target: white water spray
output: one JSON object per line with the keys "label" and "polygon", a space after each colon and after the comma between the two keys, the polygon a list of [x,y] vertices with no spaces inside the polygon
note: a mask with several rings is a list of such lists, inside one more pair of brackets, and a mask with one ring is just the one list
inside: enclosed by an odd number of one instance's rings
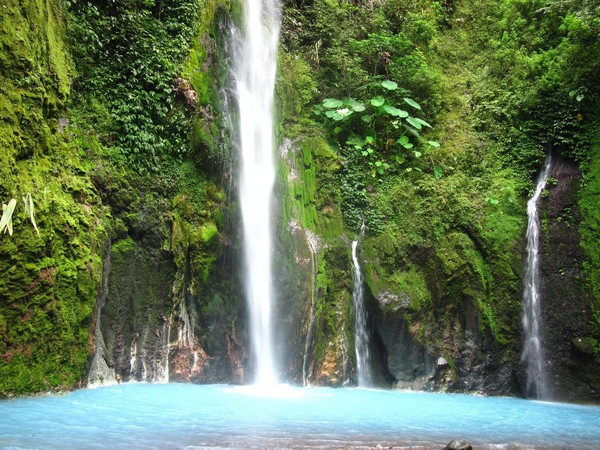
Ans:
{"label": "white water spray", "polygon": [[[354,271],[353,299],[355,310],[355,349],[357,366],[358,384],[359,387],[368,387],[372,385],[372,377],[370,365],[369,334],[367,330],[367,314],[364,299],[363,278],[357,254],[358,240],[352,241],[352,256]],[[360,236],[363,237],[365,226],[363,221]]]}
{"label": "white water spray", "polygon": [[277,384],[272,331],[272,316],[273,296],[271,268],[272,251],[271,232],[271,213],[272,193],[275,176],[273,145],[273,104],[277,49],[280,23],[280,8],[277,0],[244,0],[244,31],[234,69],[239,108],[240,144],[241,150],[240,201],[244,232],[245,286],[250,318],[252,364],[255,371],[254,383],[265,387]]}
{"label": "white water spray", "polygon": [[546,184],[550,172],[552,161],[549,155],[539,176],[534,194],[527,203],[528,224],[527,229],[527,259],[524,283],[523,304],[523,314],[522,319],[524,331],[524,343],[522,359],[526,364],[527,370],[527,395],[542,399],[547,398],[548,393],[544,363],[544,349],[541,341],[540,320],[541,320],[539,282],[539,245],[540,227],[538,214],[537,203]]}

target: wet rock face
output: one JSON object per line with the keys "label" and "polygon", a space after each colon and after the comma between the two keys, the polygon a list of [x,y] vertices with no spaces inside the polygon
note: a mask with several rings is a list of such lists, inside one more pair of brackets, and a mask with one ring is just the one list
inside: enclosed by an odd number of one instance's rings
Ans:
{"label": "wet rock face", "polygon": [[123,380],[153,381],[164,377],[168,357],[167,350],[169,319],[166,315],[170,305],[172,296],[171,291],[175,270],[173,261],[159,251],[152,251],[129,239],[113,246],[108,284],[108,294],[101,315],[101,327],[105,342],[107,364],[115,370],[118,379]]}
{"label": "wet rock face", "polygon": [[[515,381],[513,373],[514,363],[510,357],[511,352],[497,344],[491,335],[482,335],[481,319],[472,299],[465,298],[460,308],[455,308],[453,304],[440,304],[437,313],[437,318],[430,316],[408,321],[410,310],[401,308],[393,312],[374,311],[376,332],[382,347],[381,352],[384,356],[384,368],[394,388],[405,389],[457,392],[479,392],[491,395],[503,395],[516,393]],[[420,342],[431,342],[426,346]]]}
{"label": "wet rock face", "polygon": [[541,290],[542,330],[550,392],[553,397],[560,400],[600,400],[600,366],[588,352],[584,351],[586,338],[591,332],[590,328],[593,299],[584,286],[585,274],[583,270],[583,263],[585,256],[580,246],[579,224],[581,219],[577,201],[577,192],[579,187],[580,173],[577,165],[569,161],[559,159],[553,169],[550,182],[540,204],[541,212],[540,268]]}
{"label": "wet rock face", "polygon": [[384,320],[379,321],[377,325],[377,330],[387,355],[387,370],[394,380],[394,387],[404,389],[421,389],[425,383],[432,377],[435,367],[433,358],[426,352],[425,348],[418,344],[413,338],[410,332],[408,323],[402,317],[391,317]]}

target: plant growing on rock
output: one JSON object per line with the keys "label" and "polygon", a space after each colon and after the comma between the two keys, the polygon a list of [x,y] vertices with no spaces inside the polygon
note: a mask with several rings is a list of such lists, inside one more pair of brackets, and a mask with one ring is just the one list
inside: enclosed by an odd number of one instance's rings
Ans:
{"label": "plant growing on rock", "polygon": [[[0,219],[0,234],[5,232],[12,236],[13,232],[12,218],[18,201],[12,197],[7,204],[3,204],[2,207],[3,213]],[[33,200],[30,192],[23,197],[24,210],[37,234],[39,236],[39,231],[35,220]]]}
{"label": "plant growing on rock", "polygon": [[[384,92],[365,101],[350,97],[342,99],[332,98],[324,99],[321,105],[315,108],[315,114],[323,117],[340,144],[352,149],[358,159],[362,158],[369,170],[370,176],[379,178],[387,173],[396,172],[402,169],[408,172],[421,169],[415,163],[426,151],[441,146],[434,140],[424,141],[419,133],[425,128],[432,128],[429,123],[406,110],[421,111],[420,105],[409,97],[402,96],[400,105],[394,98],[393,94],[401,93],[396,82],[384,79],[378,86]],[[434,173],[437,179],[442,176],[442,168],[434,167]]]}

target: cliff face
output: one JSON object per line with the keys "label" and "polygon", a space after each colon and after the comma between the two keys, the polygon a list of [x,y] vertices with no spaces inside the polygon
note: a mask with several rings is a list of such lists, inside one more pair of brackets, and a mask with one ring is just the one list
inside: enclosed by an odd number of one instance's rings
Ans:
{"label": "cliff face", "polygon": [[9,0],[1,5],[0,32],[0,200],[6,206],[13,198],[16,204],[12,217],[12,236],[3,232],[0,241],[0,394],[33,392],[73,386],[82,380],[90,350],[90,319],[102,271],[101,250],[105,234],[105,214],[98,195],[87,173],[91,162],[86,155],[88,137],[72,133],[65,113],[67,100],[71,92],[73,69],[66,41],[64,11],[52,2]]}
{"label": "cliff face", "polygon": [[546,351],[546,367],[549,377],[551,395],[557,399],[596,400],[600,398],[598,379],[598,362],[589,341],[594,332],[594,301],[590,290],[580,281],[585,279],[584,263],[586,256],[580,244],[581,239],[579,230],[582,219],[578,201],[581,179],[580,171],[575,163],[560,158],[551,173],[553,179],[542,202],[543,214],[542,218],[541,261],[541,295],[543,334],[543,340]]}
{"label": "cliff face", "polygon": [[[236,186],[237,157],[232,150],[235,99],[227,93],[229,23],[240,14],[235,2],[190,0],[132,7],[128,2],[76,2],[66,9],[52,2],[9,0],[2,8],[0,42],[0,201],[16,200],[12,236],[0,235],[0,392],[4,395],[63,388],[112,380],[166,380],[205,383],[241,383],[250,380],[249,349],[241,272],[241,241]],[[547,147],[522,136],[536,127],[522,117],[499,115],[503,98],[491,100],[484,95],[491,76],[476,69],[488,50],[464,42],[477,18],[470,7],[424,2],[398,10],[391,1],[367,8],[316,2],[286,2],[277,89],[279,158],[275,217],[276,348],[283,380],[298,384],[342,386],[356,383],[351,245],[364,219],[367,234],[359,240],[359,260],[363,270],[374,383],[381,387],[520,395],[523,386],[521,312],[525,209],[530,173]],[[583,182],[578,165],[565,158],[556,168],[542,203],[542,306],[548,370],[556,399],[598,400],[597,222],[597,158],[583,165]],[[370,153],[361,146],[378,138],[367,129],[360,142],[312,110],[324,100],[349,97],[404,106],[419,101],[422,117],[433,123],[433,131],[423,124],[419,140],[410,131],[415,147],[399,148],[396,134]],[[571,156],[580,151],[578,137],[593,133],[564,114],[571,141],[561,140],[560,151]],[[396,130],[383,109],[371,126],[381,134]],[[491,124],[511,126],[508,141],[502,141]],[[29,192],[36,210],[31,215],[24,206]],[[397,90],[382,87],[381,81],[395,78]],[[588,116],[581,102],[582,122]],[[521,120],[527,130],[514,128]]]}

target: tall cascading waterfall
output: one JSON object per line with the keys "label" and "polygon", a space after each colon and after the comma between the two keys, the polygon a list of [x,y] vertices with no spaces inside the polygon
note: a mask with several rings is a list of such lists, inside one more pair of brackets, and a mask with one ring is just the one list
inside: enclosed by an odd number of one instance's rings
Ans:
{"label": "tall cascading waterfall", "polygon": [[539,279],[539,247],[540,227],[537,204],[548,179],[552,163],[552,159],[549,154],[539,176],[534,194],[527,203],[527,209],[528,223],[526,236],[527,240],[527,257],[524,284],[523,303],[523,314],[522,318],[524,333],[524,343],[522,359],[526,364],[527,372],[527,395],[542,399],[548,397],[548,391],[544,366],[544,351],[541,339],[540,320],[541,322]]}
{"label": "tall cascading waterfall", "polygon": [[[369,338],[367,326],[367,314],[364,299],[363,278],[357,254],[358,252],[358,240],[352,241],[352,257],[354,269],[353,276],[354,274],[353,299],[355,310],[355,349],[357,366],[358,384],[359,387],[367,387],[372,385],[372,375],[370,365],[370,361]],[[365,226],[363,221],[360,236],[363,237]]]}
{"label": "tall cascading waterfall", "polygon": [[244,0],[244,28],[235,56],[234,73],[239,112],[239,125],[241,157],[239,190],[244,234],[245,280],[246,295],[250,317],[251,350],[255,384],[264,386],[273,385],[278,383],[273,343],[272,314],[273,304],[272,265],[272,229],[271,220],[272,192],[275,179],[273,117],[274,88],[276,71],[276,61],[280,23],[280,7],[277,0]]}

